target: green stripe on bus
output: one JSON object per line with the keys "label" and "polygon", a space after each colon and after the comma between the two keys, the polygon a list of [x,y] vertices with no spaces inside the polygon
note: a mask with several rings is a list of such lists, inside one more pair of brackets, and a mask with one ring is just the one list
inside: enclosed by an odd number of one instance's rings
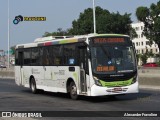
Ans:
{"label": "green stripe on bus", "polygon": [[132,78],[126,81],[122,81],[110,82],[106,82],[102,80],[100,80],[100,84],[101,83],[103,87],[112,87],[116,86],[114,87],[118,86],[122,87],[120,86],[126,86],[131,85],[133,78]]}
{"label": "green stripe on bus", "polygon": [[76,81],[78,80],[78,76],[76,72],[74,72],[73,75]]}

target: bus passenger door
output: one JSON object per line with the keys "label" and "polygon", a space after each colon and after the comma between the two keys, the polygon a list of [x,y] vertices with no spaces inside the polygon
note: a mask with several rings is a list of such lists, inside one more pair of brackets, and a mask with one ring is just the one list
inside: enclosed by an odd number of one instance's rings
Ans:
{"label": "bus passenger door", "polygon": [[80,46],[79,49],[79,59],[80,73],[80,92],[84,94],[85,93],[87,92],[87,88],[86,75],[88,72],[88,66],[87,51],[87,46]]}
{"label": "bus passenger door", "polygon": [[20,66],[19,71],[20,75],[19,76],[19,84],[22,85],[23,85],[23,78],[24,80],[23,71],[23,64],[24,54],[21,50],[18,54],[19,62]]}

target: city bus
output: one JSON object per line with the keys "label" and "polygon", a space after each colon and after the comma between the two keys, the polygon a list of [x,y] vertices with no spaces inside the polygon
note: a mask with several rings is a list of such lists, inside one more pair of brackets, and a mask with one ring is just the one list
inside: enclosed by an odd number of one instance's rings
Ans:
{"label": "city bus", "polygon": [[36,93],[40,90],[53,92],[60,93],[68,93],[72,99],[77,99],[79,95],[90,96],[96,96],[117,95],[133,93],[138,93],[139,90],[138,85],[138,80],[137,65],[135,53],[135,49],[129,36],[125,35],[117,34],[87,34],[89,35],[73,36],[60,36],[56,37],[54,36],[39,38],[32,43],[16,45],[15,60],[15,81],[17,85],[26,87],[31,89],[32,93]]}

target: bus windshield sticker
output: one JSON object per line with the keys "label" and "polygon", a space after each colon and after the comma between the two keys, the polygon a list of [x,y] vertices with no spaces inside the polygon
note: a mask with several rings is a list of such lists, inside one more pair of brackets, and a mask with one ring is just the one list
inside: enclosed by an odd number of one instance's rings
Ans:
{"label": "bus windshield sticker", "polygon": [[70,60],[69,58],[69,64],[72,65],[76,62],[75,61],[72,57]]}

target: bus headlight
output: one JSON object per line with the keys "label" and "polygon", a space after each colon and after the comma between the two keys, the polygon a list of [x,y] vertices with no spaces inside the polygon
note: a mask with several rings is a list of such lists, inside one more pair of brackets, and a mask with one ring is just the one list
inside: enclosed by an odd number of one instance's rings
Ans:
{"label": "bus headlight", "polygon": [[94,76],[93,78],[95,82],[96,85],[98,86],[102,86],[102,85],[97,77]]}

